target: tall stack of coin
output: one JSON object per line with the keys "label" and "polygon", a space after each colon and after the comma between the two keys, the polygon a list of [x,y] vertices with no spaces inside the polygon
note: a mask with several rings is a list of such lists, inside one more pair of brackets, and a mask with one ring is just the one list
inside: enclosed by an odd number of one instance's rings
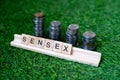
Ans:
{"label": "tall stack of coin", "polygon": [[41,13],[35,13],[34,16],[34,21],[33,19],[34,25],[34,36],[41,37],[43,37],[44,23],[44,16],[45,16],[43,12],[39,12]]}
{"label": "tall stack of coin", "polygon": [[73,45],[74,46],[76,46],[78,38],[79,25],[75,24],[71,24],[70,26],[69,24],[66,34],[66,42]]}
{"label": "tall stack of coin", "polygon": [[82,37],[83,44],[82,48],[83,46],[83,49],[90,50],[94,50],[95,48],[95,44],[96,34],[94,32],[90,31],[87,31],[83,33],[83,39]]}
{"label": "tall stack of coin", "polygon": [[55,40],[59,40],[60,36],[60,30],[61,22],[59,21],[52,21],[50,24],[49,35],[51,39]]}

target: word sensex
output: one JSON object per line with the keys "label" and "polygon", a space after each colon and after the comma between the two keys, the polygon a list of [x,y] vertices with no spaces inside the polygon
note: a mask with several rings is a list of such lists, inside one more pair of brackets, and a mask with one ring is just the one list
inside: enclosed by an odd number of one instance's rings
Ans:
{"label": "word sensex", "polygon": [[21,43],[23,44],[32,46],[45,49],[47,50],[51,50],[59,53],[68,54],[70,55],[71,54],[72,46],[73,45],[65,43],[58,41],[52,40],[39,37],[32,36],[24,34],[22,34],[22,39]]}

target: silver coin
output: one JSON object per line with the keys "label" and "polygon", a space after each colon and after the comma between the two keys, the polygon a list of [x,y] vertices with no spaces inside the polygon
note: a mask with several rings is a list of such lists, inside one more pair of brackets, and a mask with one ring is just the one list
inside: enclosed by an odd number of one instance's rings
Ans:
{"label": "silver coin", "polygon": [[70,26],[69,24],[66,34],[66,42],[73,45],[74,46],[76,46],[78,39],[78,37],[79,25],[75,24],[71,24]]}
{"label": "silver coin", "polygon": [[44,13],[40,12],[41,13],[36,13],[35,12],[33,21],[34,23],[34,36],[43,37],[44,32],[43,34],[44,28],[44,17],[45,17]]}
{"label": "silver coin", "polygon": [[61,22],[59,21],[53,21],[50,23],[49,34],[50,39],[57,40],[59,40],[60,36],[60,32]]}
{"label": "silver coin", "polygon": [[94,32],[90,31],[87,31],[83,33],[83,39],[82,37],[83,46],[82,44],[83,49],[92,50],[96,49],[95,48],[95,44],[96,34]]}

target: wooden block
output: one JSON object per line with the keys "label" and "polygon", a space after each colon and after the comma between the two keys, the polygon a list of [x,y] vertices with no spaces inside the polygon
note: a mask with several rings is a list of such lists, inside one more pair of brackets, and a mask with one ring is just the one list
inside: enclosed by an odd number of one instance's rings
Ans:
{"label": "wooden block", "polygon": [[45,42],[46,39],[42,38],[36,38],[36,47],[43,48],[44,48]]}
{"label": "wooden block", "polygon": [[62,50],[63,55],[64,54],[68,54],[71,55],[72,53],[71,54],[72,50],[72,45],[71,44],[63,43]]}
{"label": "wooden block", "polygon": [[32,36],[28,35],[29,38],[28,45],[35,46],[36,46],[37,42],[37,37]]}
{"label": "wooden block", "polygon": [[27,45],[28,45],[29,40],[29,36],[24,34],[22,34],[22,38],[21,43]]}
{"label": "wooden block", "polygon": [[53,51],[61,53],[62,51],[62,46],[63,42],[55,41],[54,42],[53,47]]}
{"label": "wooden block", "polygon": [[45,39],[45,42],[44,49],[51,50],[52,50],[53,46],[53,42],[55,42],[53,40]]}
{"label": "wooden block", "polygon": [[[11,46],[12,46],[25,49],[28,50],[33,51],[44,54],[51,56],[57,57],[63,59],[70,60],[68,61],[73,61],[77,62],[91,65],[95,66],[99,66],[99,62],[100,64],[102,54],[98,52],[90,51],[74,47],[73,48],[71,44],[70,46],[72,47],[71,54],[72,52],[72,55],[68,55],[55,52],[56,51],[52,51],[45,49],[47,50],[40,48],[27,45],[21,43],[22,39],[23,36],[16,34],[14,36],[14,40],[10,42]],[[68,44],[63,43],[64,45],[62,47],[62,51],[64,48],[64,46],[68,46],[70,45]]]}

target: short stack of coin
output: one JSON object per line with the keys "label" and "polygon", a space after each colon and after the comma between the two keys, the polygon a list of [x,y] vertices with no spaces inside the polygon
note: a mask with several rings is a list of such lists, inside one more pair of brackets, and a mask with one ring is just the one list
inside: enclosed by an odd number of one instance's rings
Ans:
{"label": "short stack of coin", "polygon": [[79,25],[75,24],[71,24],[70,26],[69,24],[66,34],[66,42],[73,45],[74,46],[76,46],[78,38],[78,35]]}
{"label": "short stack of coin", "polygon": [[40,12],[41,13],[35,13],[34,16],[34,21],[33,19],[34,25],[34,36],[41,37],[43,37],[44,23],[44,15],[45,17],[44,13]]}
{"label": "short stack of coin", "polygon": [[50,24],[49,34],[50,38],[51,39],[55,40],[59,40],[60,36],[60,30],[61,22],[59,21],[52,21]]}
{"label": "short stack of coin", "polygon": [[90,50],[94,50],[95,48],[95,44],[96,34],[94,32],[90,31],[87,31],[83,33],[83,39],[82,37],[83,44],[82,48],[83,46],[83,49]]}
{"label": "short stack of coin", "polygon": [[[37,12],[39,13],[35,13],[34,16],[34,21],[33,19],[34,25],[34,36],[41,37],[45,36],[44,35],[44,20],[45,14],[42,12]],[[79,25],[77,24],[72,24],[68,26],[66,33],[66,43],[72,44],[73,46],[77,46],[78,37],[79,29]],[[96,34],[94,32],[90,31],[87,31],[83,33],[82,42],[82,48],[88,50],[95,50],[95,46],[96,48],[95,44]],[[59,21],[53,21],[50,23],[49,34],[50,39],[54,40],[58,40],[60,39],[61,29],[61,22]]]}

